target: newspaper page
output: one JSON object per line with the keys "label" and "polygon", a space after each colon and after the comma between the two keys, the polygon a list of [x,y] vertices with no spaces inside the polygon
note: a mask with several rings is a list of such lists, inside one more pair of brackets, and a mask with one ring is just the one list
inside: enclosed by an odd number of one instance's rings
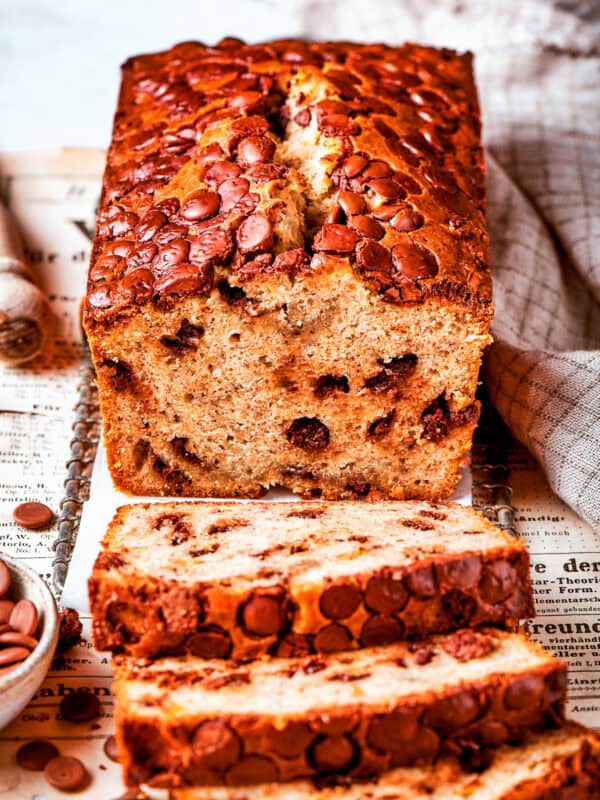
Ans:
{"label": "newspaper page", "polygon": [[[0,368],[0,551],[29,563],[49,582],[57,527],[41,532],[25,532],[12,522],[12,510],[19,502],[38,499],[58,511],[65,475],[82,352],[78,307],[83,291],[103,159],[99,151],[68,150],[53,154],[0,156],[0,190],[22,232],[30,259],[41,285],[49,296],[57,322],[54,344],[43,357],[21,368]],[[540,471],[524,449],[516,445],[510,448],[508,483],[512,486],[517,531],[529,542],[538,616],[526,622],[531,635],[570,663],[568,715],[573,719],[600,729],[600,537],[551,493]],[[35,738],[51,739],[63,754],[78,756],[92,775],[88,788],[78,795],[86,800],[110,800],[124,793],[117,765],[108,760],[102,748],[112,729],[112,705],[108,659],[91,646],[89,617],[83,616],[84,636],[82,644],[57,657],[47,678],[29,706],[0,735],[0,796],[16,800],[57,800],[64,795],[48,787],[40,773],[21,771],[14,758],[20,744]],[[101,702],[101,717],[89,723],[71,723],[60,718],[59,703],[63,696],[84,686],[97,694]],[[84,583],[88,575],[70,575]]]}

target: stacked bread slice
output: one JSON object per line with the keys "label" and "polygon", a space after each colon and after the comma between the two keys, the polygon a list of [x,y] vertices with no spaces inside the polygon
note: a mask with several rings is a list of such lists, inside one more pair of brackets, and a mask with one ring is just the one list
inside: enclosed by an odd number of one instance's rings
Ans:
{"label": "stacked bread slice", "polygon": [[[96,646],[114,651],[117,740],[126,783],[178,788],[180,800],[279,796],[299,800],[310,793],[306,778],[318,782],[320,797],[470,797],[475,786],[481,798],[512,797],[497,787],[520,785],[531,771],[534,789],[567,786],[593,787],[598,773],[598,744],[591,734],[571,727],[559,733],[542,733],[562,726],[566,686],[566,666],[514,630],[519,619],[533,613],[525,544],[494,527],[478,511],[449,503],[391,502],[363,505],[348,503],[245,503],[232,501],[141,504],[121,507],[108,530],[89,585]],[[262,784],[260,794],[213,788]],[[555,797],[531,790],[514,798]]]}

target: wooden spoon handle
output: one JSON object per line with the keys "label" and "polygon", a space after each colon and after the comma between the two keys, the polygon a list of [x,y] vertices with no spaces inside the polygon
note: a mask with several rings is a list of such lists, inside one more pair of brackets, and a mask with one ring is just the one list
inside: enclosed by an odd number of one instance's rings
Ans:
{"label": "wooden spoon handle", "polygon": [[53,320],[48,301],[43,293],[33,282],[33,274],[26,262],[22,245],[14,224],[5,206],[0,201],[0,360],[14,365],[31,360],[41,352],[49,336]]}

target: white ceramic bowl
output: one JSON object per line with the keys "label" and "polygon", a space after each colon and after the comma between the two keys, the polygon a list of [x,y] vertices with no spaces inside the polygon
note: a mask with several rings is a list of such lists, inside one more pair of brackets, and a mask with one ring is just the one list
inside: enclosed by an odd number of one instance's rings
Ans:
{"label": "white ceramic bowl", "polygon": [[56,602],[50,590],[41,578],[30,568],[0,553],[0,558],[7,566],[11,575],[11,587],[6,597],[12,600],[27,598],[35,604],[39,614],[39,621],[37,633],[39,643],[28,658],[20,664],[18,668],[0,678],[0,730],[9,724],[27,705],[44,680],[51,664],[57,645],[59,628]]}

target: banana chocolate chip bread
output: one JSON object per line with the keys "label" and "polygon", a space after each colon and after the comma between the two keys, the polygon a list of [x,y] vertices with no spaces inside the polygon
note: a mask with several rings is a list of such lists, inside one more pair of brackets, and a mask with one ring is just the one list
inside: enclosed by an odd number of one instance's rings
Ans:
{"label": "banana chocolate chip bread", "polygon": [[163,52],[126,61],[94,240],[84,317],[98,378],[109,464],[117,487],[136,494],[256,497],[278,484],[306,496],[337,499],[373,496],[428,499],[450,495],[479,414],[475,391],[482,350],[490,342],[491,294],[479,112],[470,55],[407,44],[398,47],[285,40],[255,46],[229,38],[212,47],[190,41]]}
{"label": "banana chocolate chip bread", "polygon": [[231,501],[136,504],[119,509],[107,532],[89,584],[95,646],[99,649],[147,657],[186,652],[205,657],[255,658],[265,654],[293,656],[387,644],[402,639],[486,622],[511,626],[534,612],[526,544],[494,527],[481,513],[462,505],[406,501],[365,505],[348,502],[276,503]]}
{"label": "banana chocolate chip bread", "polygon": [[318,783],[306,782],[225,788],[185,788],[172,792],[172,800],[294,800],[600,800],[600,738],[593,732],[570,724],[561,729],[530,736],[518,746],[503,745],[496,750],[486,750],[461,761],[457,757],[441,759],[433,766],[396,768],[374,782],[365,781],[353,782],[346,778],[325,780]]}
{"label": "banana chocolate chip bread", "polygon": [[532,730],[562,720],[566,681],[565,665],[520,635],[493,629],[464,629],[445,636],[337,654],[313,655],[298,659],[264,659],[243,664],[221,660],[205,660],[190,656],[152,661],[117,655],[113,658],[116,736],[125,780],[130,785],[146,782],[162,786],[217,784],[240,785],[322,775],[374,776],[394,767],[428,763],[445,754],[468,754],[481,747],[518,741]]}

